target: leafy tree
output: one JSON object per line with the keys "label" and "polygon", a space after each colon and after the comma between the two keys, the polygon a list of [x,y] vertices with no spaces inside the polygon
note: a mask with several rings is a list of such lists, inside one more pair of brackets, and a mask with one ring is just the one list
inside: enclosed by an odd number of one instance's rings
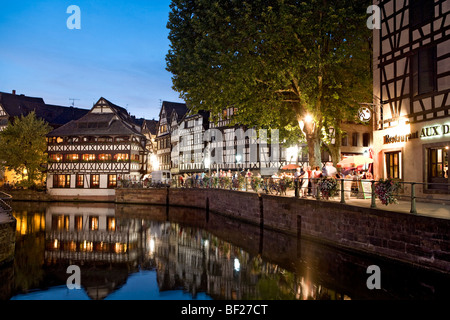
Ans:
{"label": "leafy tree", "polygon": [[26,171],[28,185],[32,185],[35,180],[42,178],[43,169],[47,161],[46,148],[46,134],[51,131],[51,127],[43,120],[37,118],[35,112],[32,112],[27,115],[14,118],[14,121],[9,123],[7,127],[0,133],[0,161],[6,167],[24,175],[25,169]]}
{"label": "leafy tree", "polygon": [[[358,102],[372,100],[370,31],[366,26],[366,9],[372,2],[365,0],[311,0],[307,1],[279,0],[172,0],[168,24],[171,47],[166,57],[167,68],[173,75],[173,87],[188,104],[197,110],[208,110],[217,115],[226,107],[234,106],[239,109],[233,123],[262,128],[279,129],[283,139],[298,141],[300,136],[307,140],[310,165],[320,165],[320,142],[326,138],[327,127],[332,125],[338,131],[341,120],[352,118],[358,108]],[[304,121],[308,115],[312,117],[312,122]]]}

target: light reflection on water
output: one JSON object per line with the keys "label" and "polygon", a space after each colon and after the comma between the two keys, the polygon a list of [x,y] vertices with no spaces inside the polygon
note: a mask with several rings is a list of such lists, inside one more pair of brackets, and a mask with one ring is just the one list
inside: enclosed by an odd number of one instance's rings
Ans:
{"label": "light reflection on water", "polygon": [[[4,285],[9,288],[11,300],[80,300],[93,299],[116,300],[195,300],[212,299],[242,300],[373,299],[448,299],[449,277],[406,267],[399,264],[347,252],[228,219],[220,215],[206,214],[204,210],[171,207],[100,204],[79,204],[57,203],[49,204],[27,203],[14,203],[14,215],[17,220],[16,251],[14,264],[11,274],[11,283]],[[382,271],[382,290],[369,290],[366,285],[368,265],[378,264]],[[81,270],[81,290],[69,290],[65,284],[69,275],[66,271],[69,265],[79,265]]]}

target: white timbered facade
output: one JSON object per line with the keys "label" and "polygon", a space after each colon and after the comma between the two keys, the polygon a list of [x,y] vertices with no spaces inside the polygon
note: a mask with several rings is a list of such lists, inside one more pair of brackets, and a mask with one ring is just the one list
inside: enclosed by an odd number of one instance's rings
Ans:
{"label": "white timbered facade", "polygon": [[47,149],[49,160],[47,178],[47,188],[49,193],[54,196],[69,197],[112,197],[115,193],[114,189],[118,186],[119,180],[134,181],[138,182],[147,171],[147,160],[146,137],[140,132],[141,128],[136,125],[126,110],[113,104],[102,97],[85,116],[54,130],[47,135],[48,145]]}
{"label": "white timbered facade", "polygon": [[[172,132],[175,140],[178,135],[176,129],[171,127],[173,119],[175,119],[174,123],[178,123],[187,111],[187,104],[170,102],[164,101],[162,104],[159,118],[158,127],[156,138],[157,150],[156,154],[157,156],[158,170],[170,171],[172,167],[171,159],[172,155],[172,143],[171,138]],[[174,139],[174,145],[176,142]],[[175,132],[171,131],[175,130]]]}
{"label": "white timbered facade", "polygon": [[298,147],[294,156],[292,153],[292,148],[286,148],[278,138],[262,134],[260,130],[255,130],[239,125],[231,125],[233,116],[238,111],[234,106],[223,110],[222,114],[218,116],[218,121],[210,121],[211,142],[208,146],[211,156],[210,165],[212,170],[228,170],[235,171],[248,170],[261,173],[261,175],[271,175],[279,170],[283,166],[288,163],[296,163],[298,159]]}
{"label": "white timbered facade", "polygon": [[206,149],[206,143],[204,140],[204,135],[209,126],[209,113],[201,111],[195,114],[188,112],[178,125],[179,136],[178,149],[177,147],[179,162],[179,173],[189,172],[191,173],[204,171],[208,165],[205,161]]}
{"label": "white timbered facade", "polygon": [[435,194],[449,194],[448,164],[450,140],[450,119],[449,115],[450,103],[450,0],[383,0],[373,2],[381,9],[381,29],[374,29],[374,130],[375,176],[381,178],[394,178],[409,182],[418,182],[417,189],[418,193],[430,198]]}
{"label": "white timbered facade", "polygon": [[179,127],[178,116],[176,112],[172,112],[172,114],[170,118],[170,128],[171,156],[171,160],[170,158],[171,166],[171,171],[172,175],[175,175],[179,173],[179,149],[180,131]]}

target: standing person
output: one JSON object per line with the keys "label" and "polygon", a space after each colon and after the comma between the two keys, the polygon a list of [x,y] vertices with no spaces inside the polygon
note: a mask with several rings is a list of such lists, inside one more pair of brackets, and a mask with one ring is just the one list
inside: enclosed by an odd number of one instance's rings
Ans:
{"label": "standing person", "polygon": [[307,179],[308,177],[308,188],[307,195],[310,196],[311,196],[312,192],[311,191],[312,186],[311,183],[312,173],[311,166],[307,166],[306,169],[306,170],[308,174]]}
{"label": "standing person", "polygon": [[295,195],[297,198],[301,193],[301,189],[300,191],[301,185],[301,178],[300,180],[301,172],[301,167],[297,168],[294,174],[294,182],[296,190],[296,194]]}
{"label": "standing person", "polygon": [[184,185],[184,183],[183,176],[181,175],[179,175],[179,182],[181,187],[185,186]]}
{"label": "standing person", "polygon": [[319,166],[316,166],[312,172],[311,186],[312,190],[312,194],[314,197],[318,196],[317,193],[317,184],[318,180],[322,175],[322,171],[321,171]]}
{"label": "standing person", "polygon": [[302,167],[301,176],[301,189],[300,196],[301,194],[303,198],[305,198],[307,197],[308,189],[308,184],[309,180],[308,177],[308,172],[303,170],[303,168]]}
{"label": "standing person", "polygon": [[337,172],[337,169],[334,167],[332,162],[327,162],[326,165],[326,169],[327,175],[331,177],[335,177]]}
{"label": "standing person", "polygon": [[327,168],[325,164],[322,168],[322,177],[327,177],[328,175]]}
{"label": "standing person", "polygon": [[200,176],[200,184],[203,188],[204,187],[203,183],[206,173],[204,172],[202,172]]}

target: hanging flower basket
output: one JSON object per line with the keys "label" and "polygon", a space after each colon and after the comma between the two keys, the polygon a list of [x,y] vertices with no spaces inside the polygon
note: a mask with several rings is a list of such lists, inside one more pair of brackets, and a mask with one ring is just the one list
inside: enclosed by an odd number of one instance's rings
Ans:
{"label": "hanging flower basket", "polygon": [[262,179],[258,177],[253,177],[251,181],[251,185],[252,189],[257,193],[260,188],[262,183]]}
{"label": "hanging flower basket", "polygon": [[387,206],[388,205],[393,203],[397,203],[397,199],[395,198],[395,194],[398,190],[400,187],[400,183],[397,182],[391,179],[385,179],[387,180],[380,179],[379,181],[375,183],[375,195],[380,199],[381,203]]}
{"label": "hanging flower basket", "polygon": [[322,195],[322,197],[328,200],[331,197],[337,196],[339,192],[339,187],[337,179],[330,177],[325,177],[320,179],[319,179],[318,183],[319,189]]}

